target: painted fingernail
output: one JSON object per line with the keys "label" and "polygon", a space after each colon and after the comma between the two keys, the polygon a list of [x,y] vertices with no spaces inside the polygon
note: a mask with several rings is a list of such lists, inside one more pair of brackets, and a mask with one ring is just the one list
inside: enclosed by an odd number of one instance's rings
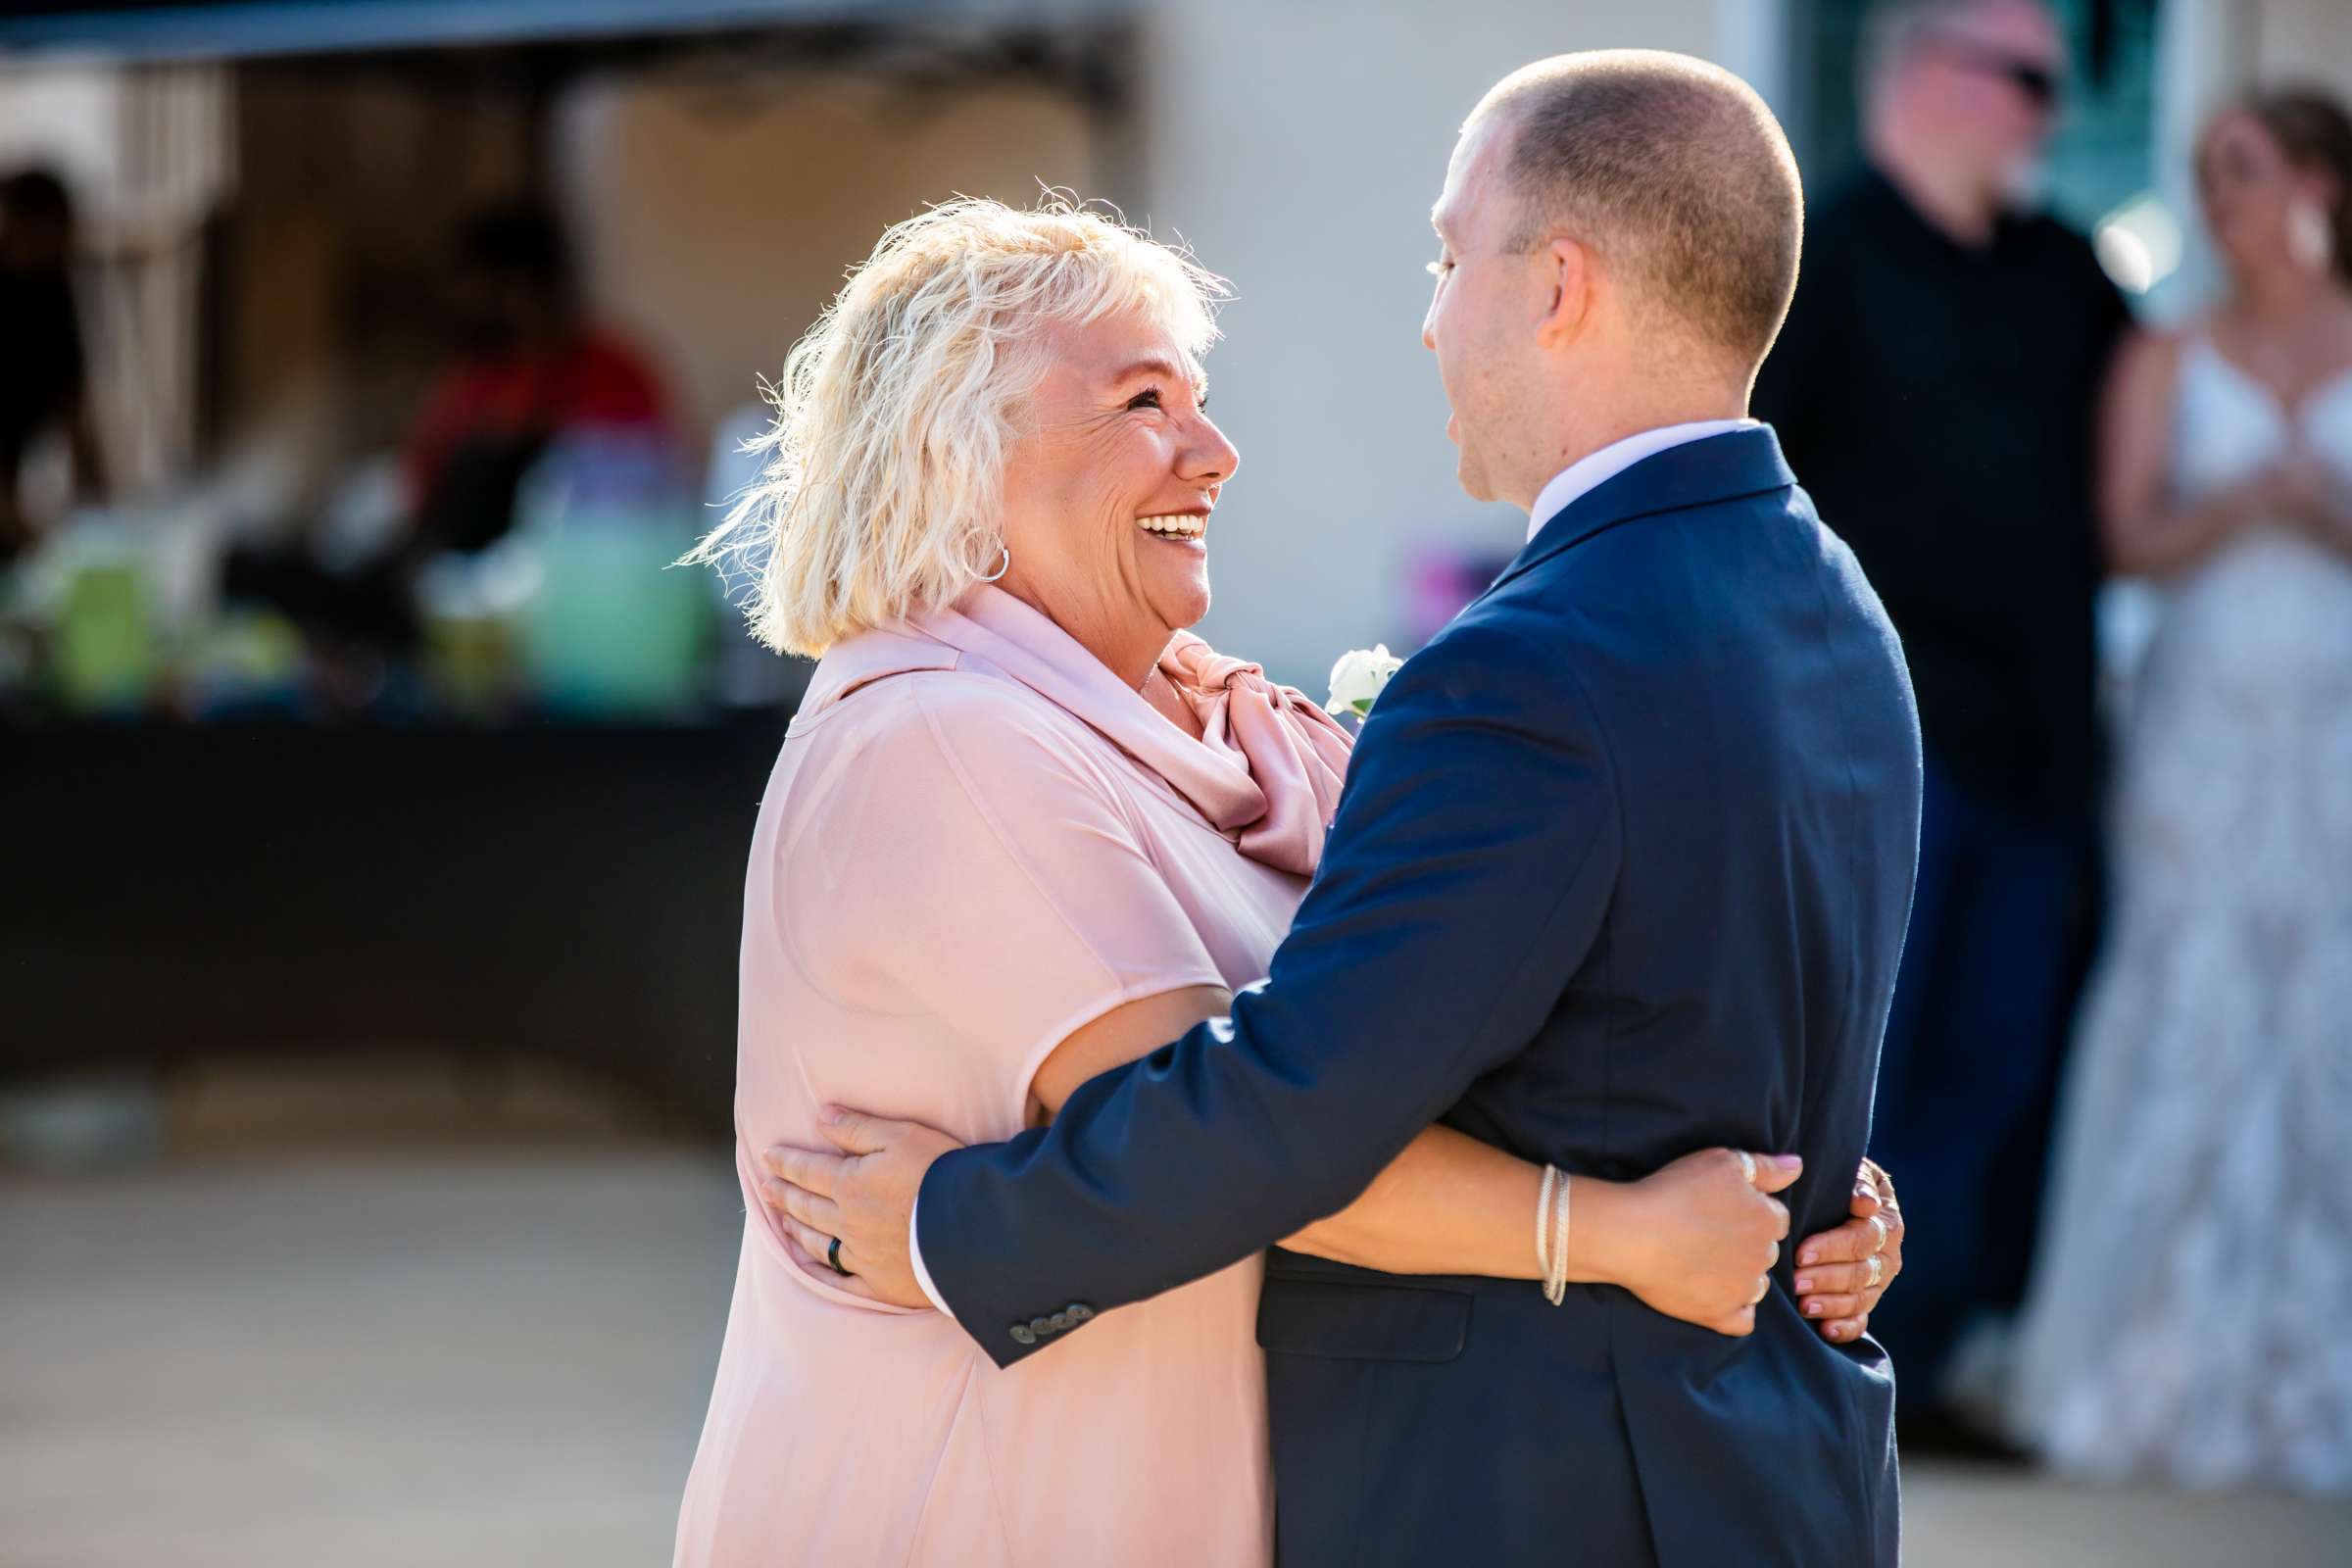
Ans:
{"label": "painted fingernail", "polygon": [[1824,1314],[1824,1304],[1817,1300],[1806,1302],[1806,1315],[1818,1317]]}
{"label": "painted fingernail", "polygon": [[1819,1261],[1820,1254],[1817,1249],[1807,1249],[1800,1253],[1799,1260],[1800,1264],[1809,1266]]}
{"label": "painted fingernail", "polygon": [[1801,1156],[1794,1154],[1782,1154],[1774,1157],[1774,1162],[1783,1169],[1793,1170],[1801,1169],[1804,1162]]}
{"label": "painted fingernail", "polygon": [[1810,1294],[1814,1288],[1814,1281],[1809,1276],[1799,1276],[1794,1281],[1794,1289],[1800,1296]]}
{"label": "painted fingernail", "polygon": [[829,1125],[838,1123],[843,1118],[843,1111],[839,1105],[827,1104],[820,1110],[820,1120],[824,1123]]}

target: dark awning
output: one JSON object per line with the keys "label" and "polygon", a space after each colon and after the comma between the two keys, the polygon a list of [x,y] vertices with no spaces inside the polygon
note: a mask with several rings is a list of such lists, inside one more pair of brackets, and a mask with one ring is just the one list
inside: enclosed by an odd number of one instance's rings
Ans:
{"label": "dark awning", "polygon": [[640,35],[677,34],[844,23],[960,22],[1029,24],[1098,20],[1132,9],[1117,0],[30,0],[0,9],[0,54],[64,53],[125,60],[238,58],[354,51],[510,45]]}

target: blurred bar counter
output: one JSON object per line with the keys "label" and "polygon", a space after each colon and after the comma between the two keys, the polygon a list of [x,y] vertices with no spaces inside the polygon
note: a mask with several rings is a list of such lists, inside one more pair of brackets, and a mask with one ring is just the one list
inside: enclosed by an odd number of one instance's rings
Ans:
{"label": "blurred bar counter", "polygon": [[0,785],[0,1086],[93,1071],[161,1069],[216,1050],[349,1055],[378,1049],[544,1054],[616,1080],[699,1130],[726,1128],[733,1081],[736,959],[745,853],[786,718],[770,709],[697,725],[320,726],[298,724],[48,724],[0,730],[9,762]]}

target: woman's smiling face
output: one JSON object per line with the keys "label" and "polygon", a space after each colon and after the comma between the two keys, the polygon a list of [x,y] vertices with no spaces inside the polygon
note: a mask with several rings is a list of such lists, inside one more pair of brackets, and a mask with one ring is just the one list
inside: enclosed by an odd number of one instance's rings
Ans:
{"label": "woman's smiling face", "polygon": [[1203,374],[1166,329],[1141,313],[1129,312],[1051,333],[1042,346],[1048,367],[1022,408],[1018,430],[1005,453],[1002,532],[1010,560],[1001,586],[1044,612],[1131,684],[1140,684],[1174,631],[1198,623],[1210,607],[1205,539],[1210,513],[1239,461],[1234,447],[1206,416]]}

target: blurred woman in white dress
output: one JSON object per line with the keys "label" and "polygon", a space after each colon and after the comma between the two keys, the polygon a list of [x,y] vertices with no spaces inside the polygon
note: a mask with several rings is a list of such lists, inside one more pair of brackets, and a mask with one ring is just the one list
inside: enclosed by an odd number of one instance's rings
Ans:
{"label": "blurred woman in white dress", "polygon": [[2259,95],[2220,115],[2199,143],[2197,176],[2205,217],[2229,275],[2220,308],[2184,332],[2141,335],[2121,353],[2106,420],[2102,498],[2114,566],[2157,581],[2166,601],[2125,739],[2114,826],[2115,923],[2084,1010],[2013,1406],[2019,1433],[2062,1470],[2323,1492],[2352,1491],[2352,1342],[2340,1318],[2352,1299],[2352,120],[2317,93]]}

